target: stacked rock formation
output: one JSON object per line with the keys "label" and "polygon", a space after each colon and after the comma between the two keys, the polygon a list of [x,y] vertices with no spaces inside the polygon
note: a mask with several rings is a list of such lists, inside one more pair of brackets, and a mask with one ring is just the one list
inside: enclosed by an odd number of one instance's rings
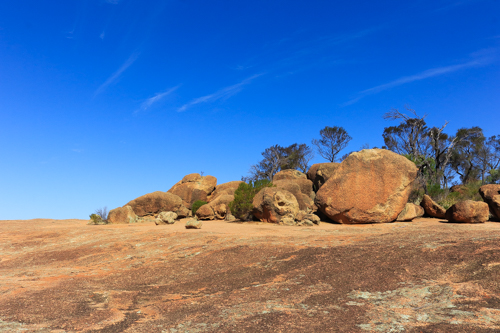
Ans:
{"label": "stacked rock formation", "polygon": [[498,219],[500,219],[500,184],[490,184],[488,185],[484,185],[479,189],[479,193],[485,202],[487,203],[492,214],[494,216]]}

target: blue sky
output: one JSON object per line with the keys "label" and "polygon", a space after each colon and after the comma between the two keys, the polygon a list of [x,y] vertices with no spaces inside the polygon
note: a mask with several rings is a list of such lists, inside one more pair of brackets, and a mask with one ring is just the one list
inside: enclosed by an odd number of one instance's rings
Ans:
{"label": "blue sky", "polygon": [[[0,2],[0,219],[60,218],[86,218],[99,207],[115,208],[141,195],[158,190],[166,191],[187,173],[202,172],[217,177],[219,183],[240,179],[259,160],[264,149],[276,144],[310,143],[324,126],[343,126],[353,138],[345,152],[360,149],[364,144],[381,147],[383,128],[394,124],[381,118],[386,111],[408,105],[427,118],[429,124],[439,126],[450,120],[447,130],[451,135],[460,127],[481,126],[487,136],[500,134],[500,4],[499,0],[333,1],[304,1],[84,0],[34,1],[21,0]],[[318,154],[313,162],[324,162]]]}

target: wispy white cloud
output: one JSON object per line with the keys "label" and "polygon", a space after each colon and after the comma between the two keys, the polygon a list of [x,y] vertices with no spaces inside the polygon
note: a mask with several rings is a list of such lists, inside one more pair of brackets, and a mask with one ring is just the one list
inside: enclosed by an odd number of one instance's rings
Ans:
{"label": "wispy white cloud", "polygon": [[99,37],[102,41],[105,37],[105,31],[103,30],[99,36]]}
{"label": "wispy white cloud", "polygon": [[154,104],[158,102],[165,97],[169,95],[179,88],[179,85],[178,85],[163,92],[155,94],[156,95],[152,97],[145,100],[141,105],[140,109],[135,111],[134,113],[138,113],[138,112],[146,110],[152,106]]}
{"label": "wispy white cloud", "polygon": [[105,0],[106,3],[115,5],[119,4],[120,0]]}
{"label": "wispy white cloud", "polygon": [[388,89],[409,83],[426,79],[458,71],[464,69],[468,68],[481,66],[486,64],[492,60],[489,58],[483,58],[456,65],[446,66],[430,69],[414,75],[406,76],[400,78],[385,84],[379,85],[359,92],[357,97],[343,104],[344,106],[351,105],[355,103],[361,99],[369,95],[376,94]]}
{"label": "wispy white cloud", "polygon": [[114,73],[95,91],[94,96],[95,97],[101,93],[111,84],[119,78],[122,73],[126,70],[136,61],[139,56],[139,52],[134,52],[124,63],[118,70]]}
{"label": "wispy white cloud", "polygon": [[251,81],[260,76],[264,74],[262,72],[261,74],[257,74],[250,77],[238,83],[224,88],[219,90],[212,94],[196,98],[177,109],[177,112],[183,112],[195,105],[202,103],[213,102],[222,99],[226,99],[236,94],[242,90],[243,86],[249,84]]}

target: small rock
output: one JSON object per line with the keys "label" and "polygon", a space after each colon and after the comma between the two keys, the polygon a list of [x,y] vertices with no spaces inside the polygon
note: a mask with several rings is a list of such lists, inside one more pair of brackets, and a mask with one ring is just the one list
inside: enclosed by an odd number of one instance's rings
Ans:
{"label": "small rock", "polygon": [[423,207],[417,205],[412,203],[407,203],[397,218],[396,221],[410,221],[418,217],[419,217],[423,216],[425,212]]}
{"label": "small rock", "polygon": [[439,218],[445,218],[446,210],[441,206],[434,201],[430,196],[426,195],[424,195],[420,205],[422,206],[426,214],[432,217]]}
{"label": "small rock", "polygon": [[321,220],[319,216],[315,214],[308,214],[303,218],[306,220],[310,221],[315,224],[318,225],[319,225]]}
{"label": "small rock", "polygon": [[198,220],[194,219],[191,219],[186,222],[185,228],[188,229],[201,229],[202,226],[202,222]]}
{"label": "small rock", "polygon": [[178,215],[175,213],[170,211],[168,212],[161,212],[158,216],[158,217],[155,221],[155,222],[157,225],[162,224],[173,224],[175,223],[175,219],[177,219]]}

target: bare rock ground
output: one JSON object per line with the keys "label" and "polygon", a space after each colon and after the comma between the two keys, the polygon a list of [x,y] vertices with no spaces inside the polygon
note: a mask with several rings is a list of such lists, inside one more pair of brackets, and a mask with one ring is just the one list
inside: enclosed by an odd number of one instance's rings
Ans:
{"label": "bare rock ground", "polygon": [[0,332],[346,332],[500,332],[500,223],[456,224],[434,219],[419,219],[412,222],[365,225],[341,225],[324,223],[315,227],[280,226],[261,223],[229,223],[222,221],[207,221],[201,230],[186,230],[182,221],[172,225],[137,224],[129,225],[88,225],[82,220],[48,220],[0,221]]}

